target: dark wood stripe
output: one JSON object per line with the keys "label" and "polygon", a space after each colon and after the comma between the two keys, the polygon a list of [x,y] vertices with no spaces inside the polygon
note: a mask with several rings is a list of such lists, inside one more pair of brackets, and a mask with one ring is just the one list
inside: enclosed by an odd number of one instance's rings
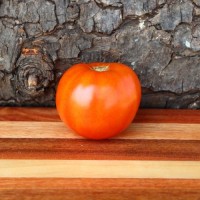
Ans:
{"label": "dark wood stripe", "polygon": [[[197,110],[180,110],[160,109],[140,109],[138,112],[136,117],[134,121],[140,123],[193,123],[200,123],[200,112]],[[33,107],[35,108],[27,107],[0,107],[0,121],[60,121],[60,119],[57,112],[55,108]]]}
{"label": "dark wood stripe", "polygon": [[135,120],[136,122],[140,123],[186,123],[191,124],[196,123],[200,123],[200,114],[199,110],[184,110],[178,109],[180,110],[172,109],[140,109],[138,113]]}
{"label": "dark wood stripe", "polygon": [[124,188],[140,189],[144,188],[155,189],[155,183],[158,189],[181,189],[185,188],[190,189],[200,189],[200,180],[196,179],[144,179],[122,178],[117,178],[113,179],[109,178],[92,178],[94,179],[86,178],[0,178],[0,191],[3,189],[13,189],[17,184],[17,189],[48,189],[52,188],[57,189],[87,189],[92,188],[101,189],[99,188],[105,189],[109,187],[111,189]]}
{"label": "dark wood stripe", "polygon": [[125,200],[134,199],[139,200],[143,199],[166,200],[184,199],[185,200],[198,200],[200,195],[200,180],[183,180],[159,179],[56,179],[46,178],[48,179],[22,178],[17,179],[11,178],[12,179],[2,178],[0,181],[0,199],[8,200],[17,199],[21,199],[19,200],[28,199],[32,200],[35,199],[51,200],[60,199],[74,200],[83,199],[97,199],[106,200],[110,199],[121,200]]}
{"label": "dark wood stripe", "polygon": [[104,160],[102,159],[109,160],[181,160],[200,161],[200,141],[196,141],[170,140],[120,140],[122,139],[114,140],[94,141],[79,139],[0,139],[0,159],[69,159]]}
{"label": "dark wood stripe", "polygon": [[21,107],[0,107],[0,121],[60,121],[60,119],[55,108],[36,107],[30,108],[32,107],[25,107],[27,108]]}

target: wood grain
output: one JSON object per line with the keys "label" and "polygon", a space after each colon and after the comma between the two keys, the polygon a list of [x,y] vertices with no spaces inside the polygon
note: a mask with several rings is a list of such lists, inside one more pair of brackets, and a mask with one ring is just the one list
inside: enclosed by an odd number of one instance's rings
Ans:
{"label": "wood grain", "polygon": [[[49,189],[49,185],[56,190],[57,188],[62,190],[67,189],[71,190],[74,189],[95,189],[93,188],[100,189],[120,189],[124,188],[135,189],[143,189],[147,188],[151,190],[156,189],[155,186],[159,189],[173,190],[173,189],[177,190],[188,189],[196,190],[200,188],[200,180],[196,179],[153,179],[147,178],[149,179],[119,178],[112,179],[108,178],[93,178],[95,179],[87,178],[46,178],[41,180],[40,178],[3,178],[3,176],[0,180],[0,191],[7,189],[13,189],[13,187],[17,185],[16,190],[25,189],[40,189],[44,190]],[[200,189],[199,192],[200,194]]]}
{"label": "wood grain", "polygon": [[178,109],[180,110],[172,109],[140,109],[135,119],[135,122],[144,123],[188,123],[186,124],[200,123],[200,114],[199,110],[192,110]]}
{"label": "wood grain", "polygon": [[[134,122],[141,123],[186,123],[190,124],[196,123],[200,123],[200,112],[197,110],[187,110],[181,109],[177,110],[173,109],[140,109],[137,114],[134,120]],[[0,107],[0,121],[60,121],[60,119],[57,112],[55,108],[43,107]]]}
{"label": "wood grain", "polygon": [[0,121],[60,121],[60,119],[55,108],[35,107],[0,107]]}
{"label": "wood grain", "polygon": [[177,200],[175,199],[184,200],[199,200],[200,192],[200,180],[176,179],[107,179],[79,179],[47,178],[43,179],[35,178],[0,178],[0,195],[1,199],[10,199],[8,200],[17,199],[33,199],[56,200],[54,199],[63,200],[63,199],[70,200],[77,200],[84,199],[91,200],[96,199],[107,200],[111,199],[120,200],[128,200],[132,199],[141,200],[149,200],[151,199],[156,200],[160,199],[165,200]]}
{"label": "wood grain", "polygon": [[172,140],[115,140],[111,140],[95,141],[79,139],[27,139],[0,139],[0,159],[52,159],[61,160],[65,159],[70,160],[82,159],[87,160],[189,160],[193,160],[200,161],[200,141]]}
{"label": "wood grain", "polygon": [[1,160],[0,165],[0,177],[21,178],[29,177],[36,178],[148,178],[187,179],[200,179],[200,161],[144,161],[140,161],[112,160],[71,160]]}
{"label": "wood grain", "polygon": [[184,200],[199,199],[200,195],[200,112],[192,110],[139,110],[133,124],[122,134],[117,137],[107,140],[97,141],[87,140],[76,135],[61,122],[54,108],[2,108],[0,110],[0,199],[46,199],[50,200],[65,199],[76,200],[85,199],[101,199],[105,200],[114,199],[128,199],[133,198],[137,200],[150,199],[159,200],[178,199]]}
{"label": "wood grain", "polygon": [[[172,123],[174,124],[166,123],[132,123],[127,130],[112,139],[156,139],[161,140],[159,139],[174,140],[200,140],[200,134],[199,132],[200,128],[200,124],[188,124]],[[76,134],[71,130],[65,126],[63,122],[29,122],[11,121],[13,122],[7,121],[0,122],[0,138],[52,138],[75,139],[84,139],[84,138]]]}

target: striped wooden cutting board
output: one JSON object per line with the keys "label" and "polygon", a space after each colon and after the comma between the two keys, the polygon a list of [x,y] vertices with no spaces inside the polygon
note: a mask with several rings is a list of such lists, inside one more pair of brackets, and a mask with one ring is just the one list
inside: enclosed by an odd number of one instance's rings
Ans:
{"label": "striped wooden cutting board", "polygon": [[189,110],[140,110],[133,124],[122,134],[117,137],[108,140],[98,141],[93,141],[84,139],[78,136],[64,126],[57,114],[55,109],[51,108],[0,108],[0,199],[43,199],[47,200],[66,199],[74,200],[87,199],[100,199],[104,200],[113,199],[160,199],[164,200],[175,199],[184,199],[196,200],[200,198],[200,112]]}

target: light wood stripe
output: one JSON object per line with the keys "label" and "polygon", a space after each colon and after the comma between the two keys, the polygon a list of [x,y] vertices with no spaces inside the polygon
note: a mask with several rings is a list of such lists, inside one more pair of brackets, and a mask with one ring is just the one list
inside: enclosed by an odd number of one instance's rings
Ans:
{"label": "light wood stripe", "polygon": [[10,177],[15,178],[19,177],[42,178],[62,178],[126,178],[159,178],[182,179],[200,179],[200,162],[196,161],[131,161],[122,160],[124,161],[103,160],[101,161],[95,160],[34,160],[0,160],[0,177]]}
{"label": "light wood stripe", "polygon": [[[175,140],[173,139],[182,140],[200,140],[200,124],[196,124],[164,123],[132,123],[128,129],[123,133],[113,139],[162,139]],[[82,138],[69,129],[61,122],[30,122],[8,121],[0,121],[0,138],[52,138],[75,139],[82,139]]]}

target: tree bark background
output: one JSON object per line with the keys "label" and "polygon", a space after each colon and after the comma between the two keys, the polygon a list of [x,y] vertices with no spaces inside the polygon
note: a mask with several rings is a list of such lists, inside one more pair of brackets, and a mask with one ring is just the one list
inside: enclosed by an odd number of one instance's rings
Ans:
{"label": "tree bark background", "polygon": [[122,62],[134,69],[140,78],[143,89],[142,107],[171,108],[200,108],[200,0],[37,0],[0,0],[0,105],[37,106],[55,106],[54,98],[57,83],[64,71],[72,65],[81,62],[94,62],[98,61],[111,62]]}

